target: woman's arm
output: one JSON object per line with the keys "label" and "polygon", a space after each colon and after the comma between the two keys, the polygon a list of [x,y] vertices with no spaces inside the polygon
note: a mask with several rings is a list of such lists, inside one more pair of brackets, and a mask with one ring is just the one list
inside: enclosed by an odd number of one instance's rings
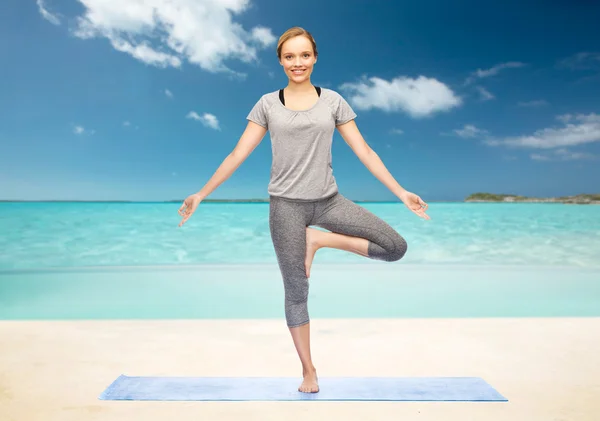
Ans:
{"label": "woman's arm", "polygon": [[203,200],[232,175],[235,171],[261,142],[267,131],[267,129],[251,121],[249,121],[245,130],[233,151],[226,157],[210,179],[196,195]]}
{"label": "woman's arm", "polygon": [[394,178],[387,169],[376,152],[371,149],[362,136],[354,120],[352,120],[336,127],[343,138],[360,160],[379,181],[383,184],[394,194],[401,199],[407,192]]}

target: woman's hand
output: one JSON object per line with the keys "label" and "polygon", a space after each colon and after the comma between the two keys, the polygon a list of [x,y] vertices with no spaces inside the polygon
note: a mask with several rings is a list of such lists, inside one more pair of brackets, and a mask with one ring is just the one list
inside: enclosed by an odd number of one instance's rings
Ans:
{"label": "woman's hand", "polygon": [[429,206],[417,195],[410,192],[406,191],[399,197],[410,210],[417,215],[425,219],[429,220],[431,218],[425,213]]}
{"label": "woman's hand", "polygon": [[200,196],[196,194],[192,194],[186,198],[181,206],[178,211],[178,212],[183,218],[179,224],[179,228],[189,219],[196,209],[202,200],[201,200]]}

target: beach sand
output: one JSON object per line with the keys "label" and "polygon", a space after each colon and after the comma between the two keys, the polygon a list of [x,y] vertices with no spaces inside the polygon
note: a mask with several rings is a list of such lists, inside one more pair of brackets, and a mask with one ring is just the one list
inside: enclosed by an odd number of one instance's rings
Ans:
{"label": "beach sand", "polygon": [[120,374],[149,376],[299,376],[300,368],[292,342],[283,320],[238,320],[0,321],[0,417],[1,421],[166,420],[293,420],[456,420],[597,421],[600,416],[600,318],[487,318],[480,319],[314,319],[312,325],[313,358],[320,377],[341,376],[480,376],[507,398],[509,402],[330,402],[308,401],[282,402],[163,402],[103,401],[97,398]]}

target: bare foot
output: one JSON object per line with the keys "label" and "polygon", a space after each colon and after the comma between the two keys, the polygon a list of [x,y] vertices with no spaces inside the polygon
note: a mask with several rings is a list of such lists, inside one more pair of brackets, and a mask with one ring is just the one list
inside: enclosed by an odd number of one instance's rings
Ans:
{"label": "bare foot", "polygon": [[304,374],[304,379],[301,385],[299,386],[298,391],[305,393],[315,393],[319,391],[318,380],[316,370]]}
{"label": "bare foot", "polygon": [[310,272],[315,253],[320,247],[318,240],[320,237],[321,233],[319,230],[312,228],[307,228],[306,233],[306,247],[305,268],[307,277],[310,277]]}

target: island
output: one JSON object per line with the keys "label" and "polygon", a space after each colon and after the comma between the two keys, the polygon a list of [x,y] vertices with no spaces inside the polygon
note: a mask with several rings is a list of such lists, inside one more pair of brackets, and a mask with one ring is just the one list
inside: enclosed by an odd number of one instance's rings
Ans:
{"label": "island", "polygon": [[469,195],[465,200],[465,202],[491,202],[528,203],[554,203],[577,204],[600,204],[600,194],[580,194],[572,196],[550,197],[544,198],[530,197],[518,195],[503,194],[485,193],[481,192]]}

